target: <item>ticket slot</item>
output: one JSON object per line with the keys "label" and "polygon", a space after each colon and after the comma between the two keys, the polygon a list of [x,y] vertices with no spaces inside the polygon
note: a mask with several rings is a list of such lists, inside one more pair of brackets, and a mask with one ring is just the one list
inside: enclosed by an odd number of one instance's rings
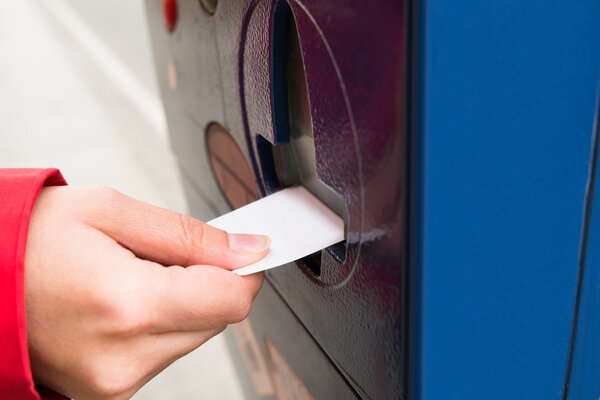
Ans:
{"label": "ticket slot", "polygon": [[[320,180],[317,174],[314,137],[310,103],[298,33],[293,15],[285,1],[278,1],[273,12],[273,38],[271,50],[271,87],[274,128],[274,144],[257,134],[257,146],[265,188],[270,193],[289,186],[300,185],[305,187],[330,208],[344,219],[347,238],[348,210],[342,198]],[[302,263],[317,276],[321,274],[321,251],[302,259]],[[346,258],[346,241],[326,249],[338,262],[343,263]]]}

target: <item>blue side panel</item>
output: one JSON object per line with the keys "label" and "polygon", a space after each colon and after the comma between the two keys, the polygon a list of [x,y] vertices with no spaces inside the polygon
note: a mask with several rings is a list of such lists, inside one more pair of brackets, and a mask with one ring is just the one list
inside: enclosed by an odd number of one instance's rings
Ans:
{"label": "blue side panel", "polygon": [[578,308],[576,330],[573,355],[571,365],[570,377],[567,391],[569,400],[590,399],[600,399],[600,198],[598,176],[598,151],[600,130],[597,109],[595,133],[592,152],[593,170],[590,174],[587,200],[591,205],[586,214],[587,227],[584,232],[586,238],[584,242],[583,251],[584,256],[581,261],[582,270],[579,276],[581,282],[579,289],[581,293]]}
{"label": "blue side panel", "polygon": [[417,200],[417,302],[415,398],[429,399],[560,399],[562,394],[576,285],[578,253],[600,58],[600,0],[557,1],[463,1],[429,0],[418,3],[417,128],[418,187]]}

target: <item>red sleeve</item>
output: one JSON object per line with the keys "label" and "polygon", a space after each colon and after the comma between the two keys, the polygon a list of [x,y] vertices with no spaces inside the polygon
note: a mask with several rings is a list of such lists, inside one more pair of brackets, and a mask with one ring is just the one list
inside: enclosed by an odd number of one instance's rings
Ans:
{"label": "red sleeve", "polygon": [[[35,389],[30,368],[27,343],[24,292],[24,261],[29,220],[35,200],[42,186],[67,185],[58,169],[0,169],[0,366],[0,397],[7,399],[40,400],[40,396]],[[59,396],[44,395],[44,399],[57,398],[64,398]]]}

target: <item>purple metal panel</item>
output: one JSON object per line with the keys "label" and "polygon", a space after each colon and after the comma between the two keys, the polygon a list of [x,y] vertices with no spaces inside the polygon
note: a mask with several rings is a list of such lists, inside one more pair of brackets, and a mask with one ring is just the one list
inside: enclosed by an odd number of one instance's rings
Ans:
{"label": "purple metal panel", "polygon": [[[388,398],[400,396],[403,390],[402,373],[404,349],[402,331],[403,239],[405,139],[402,128],[404,60],[403,4],[376,4],[360,2],[342,7],[320,2],[290,2],[299,35],[310,105],[319,179],[342,198],[348,209],[348,248],[346,261],[341,265],[329,252],[322,252],[322,276],[316,276],[306,269],[282,268],[268,273],[268,279],[332,359],[350,378],[358,391],[369,397]],[[251,129],[261,123],[254,118],[264,118],[265,114],[247,112],[249,144],[256,153],[256,136],[261,135],[271,138],[271,134]],[[244,70],[265,75],[242,78],[263,83],[267,92],[270,74],[259,66],[246,65],[261,59],[244,57]],[[249,28],[245,34],[245,44],[265,48],[264,32],[255,37]],[[247,17],[252,27],[254,18],[261,18],[265,25],[262,4],[271,2],[264,1],[256,7],[262,9],[258,17],[252,13]],[[256,97],[245,95],[247,103]]]}
{"label": "purple metal panel", "polygon": [[[270,284],[266,282],[255,302],[254,306],[249,318],[262,354],[250,358],[264,357],[265,362],[269,363],[269,355],[265,348],[265,341],[270,341],[278,348],[297,376],[302,385],[306,387],[313,399],[352,399],[358,397],[325,354],[320,346],[306,331],[301,322],[291,313],[280,297]],[[247,367],[243,361],[241,352],[246,349],[240,348],[233,335],[228,335],[228,343],[234,356],[239,360],[236,364],[236,368],[239,374],[243,376],[248,375]],[[247,398],[266,400],[267,396],[254,396],[256,389],[250,380],[244,380]],[[298,396],[293,399],[309,400],[304,397]],[[235,325],[227,330],[236,329]]]}
{"label": "purple metal panel", "polygon": [[[314,139],[317,176],[321,183],[337,194],[347,209],[347,249],[345,262],[325,250],[321,257],[321,275],[316,275],[306,268],[293,266],[282,267],[267,274],[267,279],[287,306],[287,311],[272,312],[264,302],[257,302],[250,320],[266,320],[275,337],[279,321],[286,321],[289,313],[295,315],[355,393],[364,398],[398,398],[404,396],[405,330],[403,309],[405,190],[404,182],[406,153],[404,126],[405,32],[404,1],[355,1],[290,1],[290,7],[297,29],[306,81]],[[275,143],[274,107],[283,105],[274,84],[273,43],[279,38],[274,38],[273,0],[247,1],[220,0],[212,17],[195,0],[179,1],[180,20],[171,35],[161,26],[159,0],[147,0],[155,57],[173,145],[188,181],[198,195],[189,198],[196,203],[201,198],[219,212],[224,212],[224,202],[207,165],[203,132],[211,121],[219,122],[231,133],[252,164],[259,182],[265,187],[263,165],[256,138],[261,136]],[[163,70],[170,56],[174,58],[178,73],[178,90],[170,90]],[[332,388],[327,394],[330,399],[341,393]],[[287,354],[302,354],[302,350],[289,348]],[[294,363],[307,370],[312,363]],[[311,376],[308,371],[295,371],[300,376]],[[290,340],[285,346],[295,346]],[[300,95],[289,91],[288,96]]]}
{"label": "purple metal panel", "polygon": [[269,28],[271,24],[271,4],[263,0],[251,9],[252,18],[248,18],[247,28],[242,38],[246,40],[239,52],[243,54],[242,62],[244,91],[244,101],[248,124],[248,131],[262,134],[266,138],[272,142],[276,141],[273,132],[273,118],[271,104],[272,95],[271,91],[270,66],[270,48],[271,32]]}

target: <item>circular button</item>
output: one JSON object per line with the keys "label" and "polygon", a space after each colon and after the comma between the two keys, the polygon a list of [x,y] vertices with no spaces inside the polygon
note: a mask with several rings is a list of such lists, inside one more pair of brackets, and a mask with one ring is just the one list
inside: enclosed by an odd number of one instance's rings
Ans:
{"label": "circular button", "polygon": [[166,27],[168,31],[172,31],[176,25],[177,17],[177,0],[164,0],[162,9],[163,11],[163,15]]}
{"label": "circular button", "polygon": [[212,15],[215,13],[217,7],[218,1],[219,0],[200,0],[200,1],[202,5],[209,14]]}

